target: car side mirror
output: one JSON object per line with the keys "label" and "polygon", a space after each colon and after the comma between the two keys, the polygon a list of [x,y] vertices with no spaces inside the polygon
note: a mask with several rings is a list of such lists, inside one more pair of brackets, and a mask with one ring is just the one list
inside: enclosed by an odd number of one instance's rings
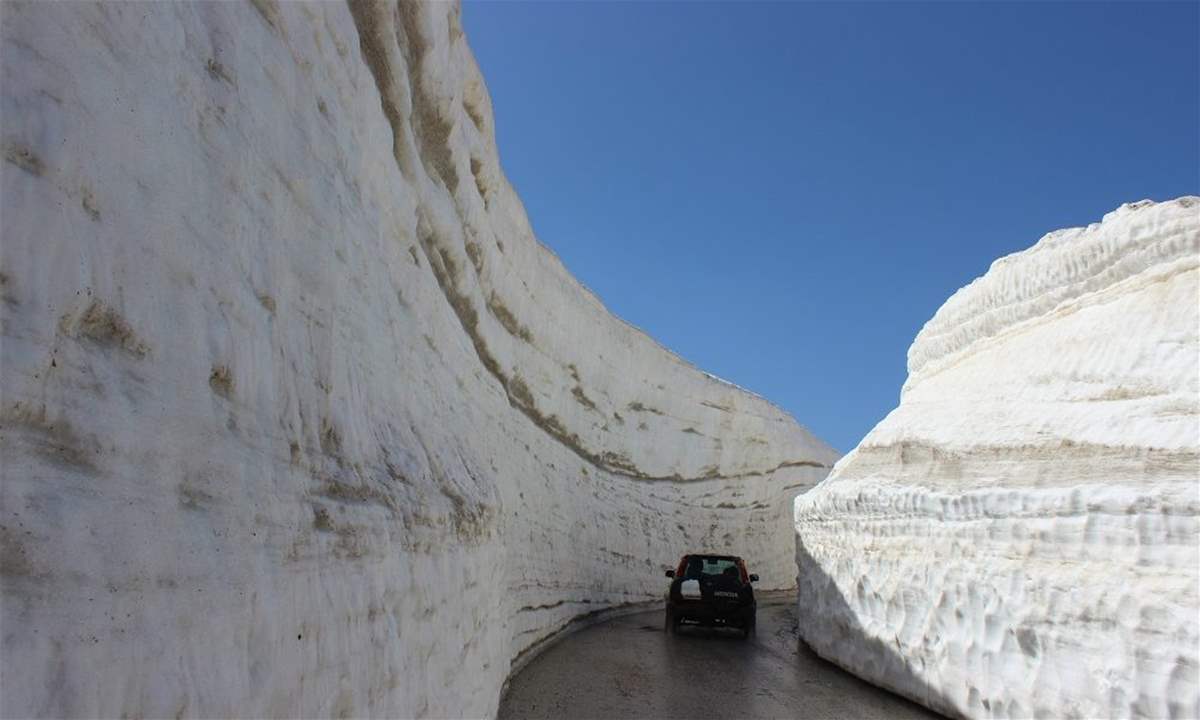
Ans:
{"label": "car side mirror", "polygon": [[756,574],[750,574],[749,577],[749,581],[753,583],[759,581],[759,576]]}
{"label": "car side mirror", "polygon": [[667,570],[664,575],[668,578],[674,578],[675,576],[675,571],[673,570]]}

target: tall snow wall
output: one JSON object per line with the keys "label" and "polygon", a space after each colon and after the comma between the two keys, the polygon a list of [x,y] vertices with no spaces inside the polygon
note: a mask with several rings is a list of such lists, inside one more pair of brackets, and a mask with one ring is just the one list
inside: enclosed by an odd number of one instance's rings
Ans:
{"label": "tall snow wall", "polygon": [[823,478],[837,455],[776,407],[690,366],[605,310],[537,240],[497,161],[490,100],[463,35],[457,4],[291,3],[258,0],[235,4],[2,3],[2,363],[0,533],[0,716],[481,716],[493,713],[512,660],[578,615],[661,596],[666,569],[687,549],[724,549],[749,557],[767,588],[792,586],[791,498]]}
{"label": "tall snow wall", "polygon": [[1169,202],[1125,205],[1092,226],[1050,233],[1030,249],[996,261],[985,275],[953,295],[920,332],[908,354],[909,375],[898,406],[815,489],[795,501],[801,635],[818,653],[865,678],[954,716],[1015,718],[1200,717],[1198,572],[1200,568],[1200,199],[1188,197]]}

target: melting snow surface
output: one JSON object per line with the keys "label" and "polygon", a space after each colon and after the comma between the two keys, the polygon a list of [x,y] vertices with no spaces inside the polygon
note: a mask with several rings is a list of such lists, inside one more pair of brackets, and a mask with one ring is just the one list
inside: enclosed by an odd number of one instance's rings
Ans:
{"label": "melting snow surface", "polygon": [[1200,565],[1200,343],[1198,339],[1200,283],[1200,199],[1189,197],[1159,204],[1145,202],[1121,207],[1096,225],[1051,233],[1030,249],[995,261],[988,273],[956,293],[921,330],[909,353],[909,375],[900,403],[834,470],[827,480],[795,501],[802,634],[817,652],[866,678],[950,714],[977,717],[1200,717],[1198,569]]}

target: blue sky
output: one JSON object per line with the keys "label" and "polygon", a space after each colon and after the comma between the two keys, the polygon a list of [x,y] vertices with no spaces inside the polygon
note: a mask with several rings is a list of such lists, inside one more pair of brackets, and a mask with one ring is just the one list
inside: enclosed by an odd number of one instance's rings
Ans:
{"label": "blue sky", "polygon": [[463,23],[492,95],[502,165],[524,202],[538,237],[615,312],[698,366],[768,397],[837,449],[848,452],[898,401],[909,344],[943,301],[1002,255],[1028,247],[1049,230],[1093,222],[1123,202],[1200,193],[1200,3],[552,3],[466,2]]}

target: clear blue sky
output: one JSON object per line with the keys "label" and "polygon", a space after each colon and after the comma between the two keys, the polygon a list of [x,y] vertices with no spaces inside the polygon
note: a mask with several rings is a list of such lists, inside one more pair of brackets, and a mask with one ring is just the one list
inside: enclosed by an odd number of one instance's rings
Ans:
{"label": "clear blue sky", "polygon": [[611,309],[696,365],[768,397],[837,449],[846,452],[898,402],[908,347],[922,325],[951,293],[985,271],[994,258],[1030,246],[1048,230],[1091,223],[1123,202],[1200,193],[1200,5],[1135,3],[548,3],[466,2],[464,24],[493,99],[502,166],[524,201],[536,233]]}

